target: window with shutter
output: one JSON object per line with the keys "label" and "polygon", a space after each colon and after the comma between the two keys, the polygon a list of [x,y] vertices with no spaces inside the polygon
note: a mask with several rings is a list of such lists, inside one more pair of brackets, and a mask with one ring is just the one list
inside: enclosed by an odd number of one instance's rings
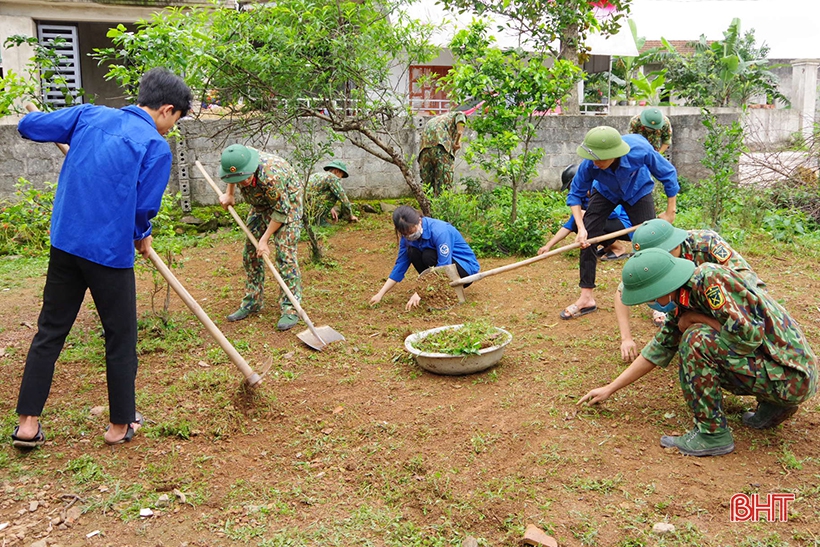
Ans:
{"label": "window with shutter", "polygon": [[[78,37],[78,28],[73,25],[61,25],[41,23],[38,26],[38,41],[44,46],[53,47],[61,60],[55,74],[42,80],[42,86],[44,101],[56,107],[67,106],[66,94],[70,94],[74,98],[74,102],[82,102],[82,97],[78,94],[82,86],[81,79]],[[54,43],[57,38],[62,38]]]}

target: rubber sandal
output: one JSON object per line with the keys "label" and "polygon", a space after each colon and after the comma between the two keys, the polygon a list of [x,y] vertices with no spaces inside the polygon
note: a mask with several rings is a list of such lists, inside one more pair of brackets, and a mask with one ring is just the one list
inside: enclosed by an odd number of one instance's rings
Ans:
{"label": "rubber sandal", "polygon": [[605,261],[611,261],[618,260],[627,259],[635,253],[630,252],[619,255],[617,255],[613,252],[609,252],[604,255],[600,257],[600,260]]}
{"label": "rubber sandal", "polygon": [[579,309],[576,304],[572,304],[560,313],[560,318],[564,320],[569,320],[574,319],[593,312],[597,311],[597,305],[581,308]]}
{"label": "rubber sandal", "polygon": [[[126,434],[121,438],[115,441],[109,441],[104,438],[105,444],[112,446],[130,442],[133,438],[135,434],[135,431],[130,422],[127,428]],[[137,423],[142,426],[144,423],[144,417],[139,411],[135,411],[135,419],[133,423]],[[107,430],[110,428],[106,428],[106,432]]]}
{"label": "rubber sandal", "polygon": [[11,436],[12,438],[12,444],[15,448],[22,449],[31,449],[39,447],[45,444],[45,436],[41,426],[38,421],[38,432],[32,439],[23,439],[18,437],[19,425],[15,427]]}

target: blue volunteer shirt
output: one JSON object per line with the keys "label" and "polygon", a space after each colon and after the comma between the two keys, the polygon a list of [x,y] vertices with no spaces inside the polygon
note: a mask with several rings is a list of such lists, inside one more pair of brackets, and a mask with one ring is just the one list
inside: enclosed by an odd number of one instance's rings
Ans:
{"label": "blue volunteer shirt", "polygon": [[443,221],[422,216],[422,225],[423,233],[420,239],[412,242],[408,241],[404,236],[400,238],[398,254],[395,265],[388,278],[400,283],[411,264],[407,251],[409,245],[422,251],[428,249],[434,249],[437,254],[437,266],[445,266],[457,261],[470,275],[478,273],[480,267],[474,253],[462,236],[452,225]]}
{"label": "blue volunteer shirt", "polygon": [[609,201],[615,203],[625,202],[633,206],[643,197],[651,193],[654,186],[653,176],[662,183],[667,197],[673,197],[677,195],[679,188],[676,171],[672,164],[656,151],[643,136],[632,134],[622,135],[623,140],[630,145],[630,151],[620,158],[617,169],[598,169],[591,160],[584,160],[580,165],[572,182],[566,202],[568,206],[581,205],[585,196],[593,187]]}
{"label": "blue volunteer shirt", "polygon": [[35,141],[63,143],[70,146],[59,177],[51,222],[51,243],[53,247],[96,263],[113,268],[131,268],[134,263],[134,242],[151,235],[151,220],[158,212],[170,173],[172,156],[169,145],[157,130],[155,123],[148,113],[135,105],[117,109],[92,105],[81,105],[47,113],[33,112],[23,117],[17,127],[22,137]]}

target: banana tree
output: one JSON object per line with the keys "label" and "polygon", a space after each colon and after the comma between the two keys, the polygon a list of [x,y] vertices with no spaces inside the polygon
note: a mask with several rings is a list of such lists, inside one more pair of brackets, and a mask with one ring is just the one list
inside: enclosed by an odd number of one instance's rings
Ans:
{"label": "banana tree", "polygon": [[661,104],[661,96],[665,89],[664,85],[666,76],[666,70],[653,72],[648,75],[639,72],[636,77],[630,80],[635,89],[635,99],[640,100],[645,100],[648,105],[656,106]]}

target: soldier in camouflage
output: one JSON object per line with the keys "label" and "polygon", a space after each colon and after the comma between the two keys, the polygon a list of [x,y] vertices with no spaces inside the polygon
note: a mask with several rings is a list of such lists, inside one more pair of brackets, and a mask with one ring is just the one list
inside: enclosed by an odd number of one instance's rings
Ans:
{"label": "soldier in camouflage", "polygon": [[661,113],[660,109],[652,107],[644,110],[630,120],[628,133],[640,135],[647,139],[654,149],[663,155],[672,143],[672,127],[669,118]]}
{"label": "soldier in camouflage", "polygon": [[461,147],[461,140],[466,120],[465,115],[461,112],[451,112],[430,119],[426,124],[422,132],[419,157],[419,165],[421,182],[432,187],[434,196],[438,196],[442,190],[452,188],[455,152]]}
{"label": "soldier in camouflage", "polygon": [[[226,192],[220,197],[220,203],[225,208],[235,203],[235,186],[239,186],[242,197],[253,207],[245,224],[258,240],[258,251],[248,239],[243,250],[243,264],[247,275],[245,296],[238,310],[227,317],[229,321],[239,321],[260,310],[263,304],[264,270],[263,255],[270,254],[270,242],[272,238],[276,253],[274,262],[279,273],[297,300],[301,301],[301,279],[297,259],[297,248],[301,227],[303,186],[295,170],[281,157],[237,144],[233,144],[224,150],[221,157],[220,176],[227,184]],[[282,290],[279,299],[281,314],[277,327],[281,330],[288,330],[297,324],[298,318],[294,307]]]}
{"label": "soldier in camouflage", "polygon": [[763,429],[777,426],[795,413],[799,405],[812,397],[817,390],[817,360],[797,322],[768,293],[738,273],[722,265],[706,263],[696,267],[692,261],[675,257],[657,247],[640,251],[628,261],[622,272],[624,305],[645,303],[670,314],[663,327],[626,370],[608,385],[591,390],[578,401],[599,404],[613,393],[639,379],[657,366],[666,367],[677,353],[680,357],[679,378],[684,397],[693,413],[694,429],[683,436],[662,436],[662,447],[676,448],[685,455],[704,456],[728,454],[734,450],[734,443],[722,406],[722,388],[737,395],[754,395],[758,403],[756,411],[743,413],[742,423],[752,428]]}
{"label": "soldier in camouflage", "polygon": [[[736,251],[716,232],[709,230],[694,230],[686,231],[676,228],[663,219],[655,219],[644,222],[633,235],[633,245],[636,251],[651,248],[659,248],[668,252],[677,258],[683,258],[691,261],[697,266],[706,263],[721,264],[738,273],[753,285],[765,291],[765,283],[761,281],[745,259]],[[631,334],[628,308],[620,301],[624,284],[620,284],[616,292],[614,300],[615,312],[621,336],[621,353],[624,361],[633,361],[637,355],[637,348]],[[654,310],[654,320],[659,328],[665,322],[666,314]]]}
{"label": "soldier in camouflage", "polygon": [[340,180],[349,176],[345,163],[335,160],[326,165],[323,173],[314,173],[309,178],[305,195],[305,214],[312,224],[324,223],[329,215],[335,223],[339,217],[339,212],[336,207],[336,202],[340,203],[342,217],[347,219],[351,222],[357,222],[358,218],[353,213],[351,205]]}

